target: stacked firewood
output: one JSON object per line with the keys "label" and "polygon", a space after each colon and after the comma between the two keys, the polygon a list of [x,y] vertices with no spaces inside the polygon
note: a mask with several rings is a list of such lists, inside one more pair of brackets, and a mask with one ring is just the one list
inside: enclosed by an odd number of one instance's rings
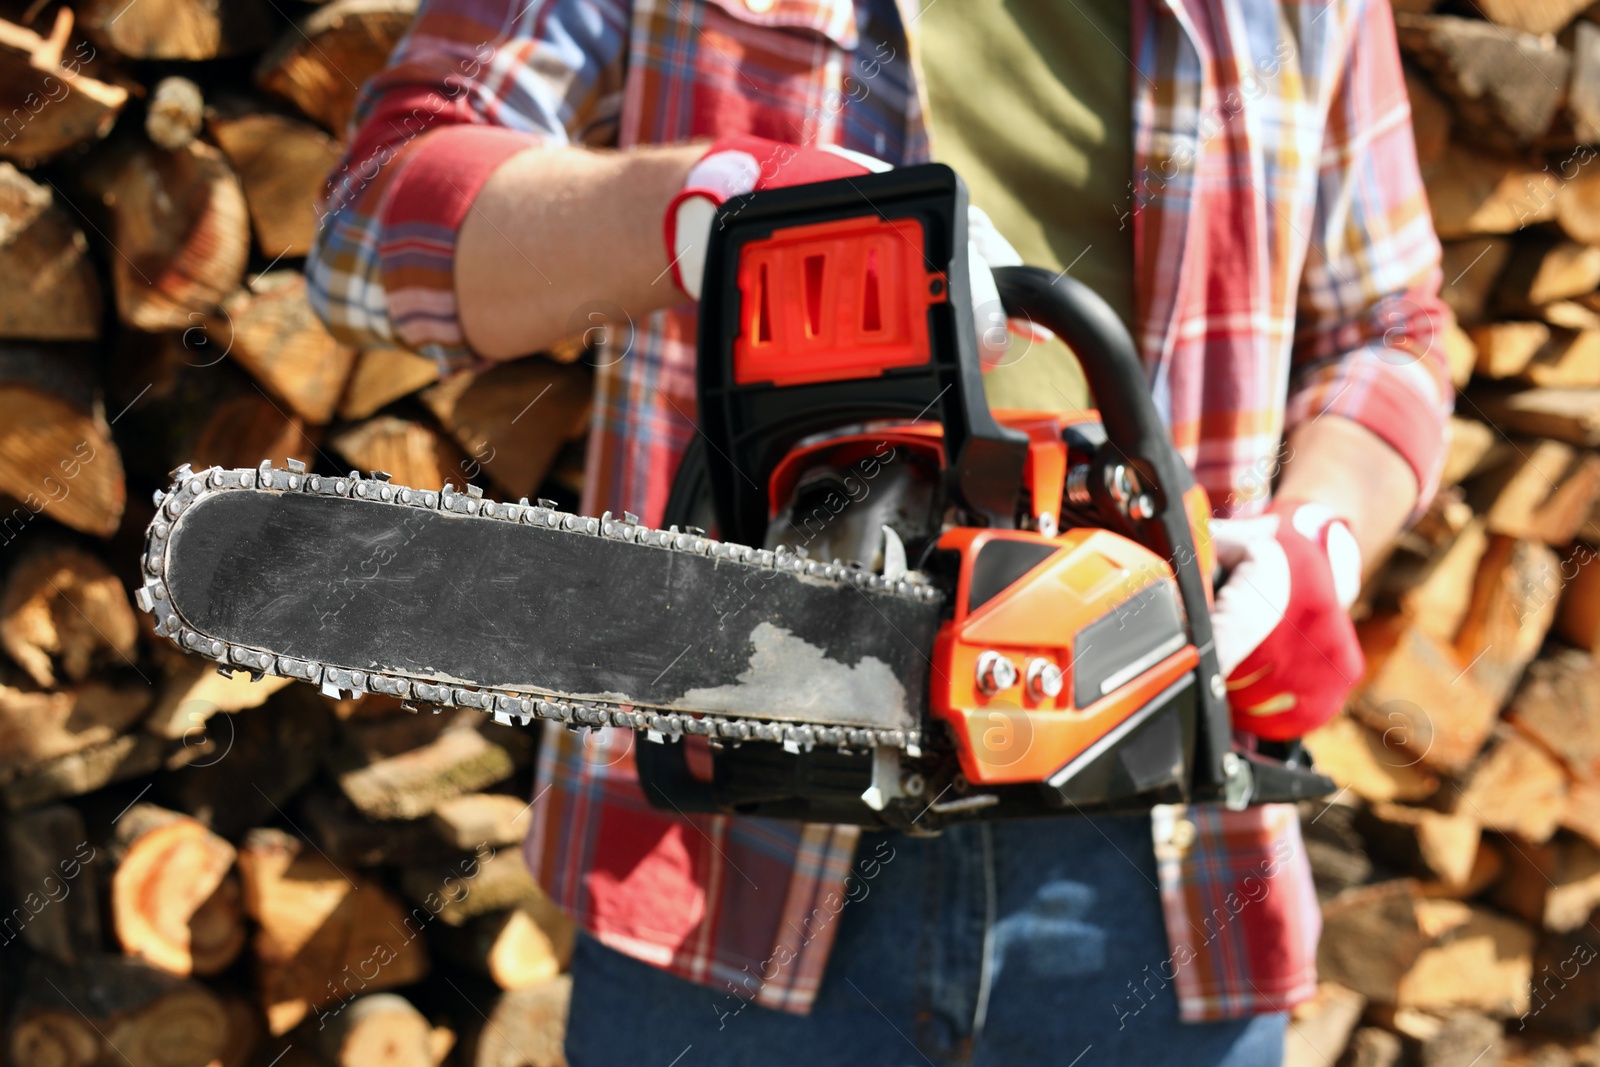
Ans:
{"label": "stacked firewood", "polygon": [[572,928],[535,886],[518,854],[529,825],[534,735],[466,713],[414,714],[381,699],[336,703],[307,688],[221,676],[154,637],[128,601],[152,494],[178,464],[241,466],[298,459],[322,471],[381,470],[414,487],[475,483],[497,497],[545,496],[576,506],[593,361],[580,349],[441,381],[433,363],[398,348],[351,348],[328,335],[308,306],[303,268],[359,84],[379,67],[415,12],[416,0],[75,0],[0,0],[0,1049],[12,1067],[240,1067],[285,1062],[334,1067],[545,1067],[559,1063]]}
{"label": "stacked firewood", "polygon": [[[514,1067],[557,1063],[572,931],[532,884],[516,853],[528,826],[533,736],[466,713],[415,714],[377,698],[334,703],[303,687],[225,678],[154,639],[127,599],[151,496],[174,466],[301,460],[320,470],[381,469],[413,487],[473,482],[499,497],[543,496],[576,504],[592,361],[581,347],[442,381],[431,363],[398,348],[351,349],[324,331],[306,303],[303,260],[320,223],[316,208],[360,86],[404,30],[416,0],[34,0],[0,0],[0,1021],[0,1042],[14,1067],[409,1064]],[[1442,348],[1461,390],[1443,494],[1372,580],[1358,611],[1370,671],[1347,713],[1309,741],[1342,792],[1305,808],[1305,840],[1324,898],[1321,994],[1296,1014],[1291,1063],[1560,1064],[1600,1062],[1600,925],[1600,513],[1600,18],[1581,0],[1396,1],[1422,164],[1445,253],[1445,294],[1461,324],[1394,338],[1395,360]]]}
{"label": "stacked firewood", "polygon": [[1370,582],[1357,611],[1369,672],[1343,716],[1307,740],[1321,767],[1343,787],[1333,802],[1307,804],[1302,822],[1324,903],[1320,996],[1297,1012],[1289,1061],[1295,1064],[1568,1064],[1600,1062],[1600,716],[1600,285],[1600,12],[1581,0],[1492,0],[1450,5],[1396,0],[1396,21],[1414,116],[1418,152],[1444,254],[1444,295],[1460,324],[1392,340],[1396,361],[1429,346],[1447,353],[1459,394],[1443,494]]}

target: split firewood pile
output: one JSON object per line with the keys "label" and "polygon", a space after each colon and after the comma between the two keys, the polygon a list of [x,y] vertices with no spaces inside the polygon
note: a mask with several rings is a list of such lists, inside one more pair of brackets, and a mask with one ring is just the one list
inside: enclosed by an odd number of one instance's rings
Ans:
{"label": "split firewood pile", "polygon": [[1571,0],[1482,0],[1458,5],[1395,1],[1398,38],[1406,61],[1418,152],[1444,254],[1444,294],[1460,325],[1391,340],[1396,361],[1427,346],[1447,352],[1459,395],[1442,495],[1369,583],[1357,612],[1369,673],[1342,716],[1307,740],[1317,761],[1343,787],[1334,801],[1306,804],[1301,822],[1324,904],[1320,996],[1296,1012],[1289,1062],[1296,1064],[1559,1065],[1600,1062],[1600,617],[1600,172],[1600,8]]}
{"label": "split firewood pile", "polygon": [[307,687],[223,677],[156,638],[128,600],[153,495],[179,464],[241,466],[298,459],[322,471],[381,470],[414,487],[475,483],[500,499],[541,496],[576,506],[592,369],[579,348],[441,382],[432,363],[400,349],[345,347],[326,332],[308,306],[302,267],[320,221],[316,208],[361,83],[380,66],[415,10],[415,0],[76,0],[0,0],[0,1048],[11,1067],[390,1067],[547,1067],[559,1063],[573,929],[536,888],[518,854],[529,826],[534,734],[467,713],[414,714],[379,698],[334,703]]}
{"label": "split firewood pile", "polygon": [[[578,499],[591,370],[581,346],[441,382],[432,363],[397,348],[350,349],[324,332],[306,302],[303,261],[320,221],[315,207],[361,85],[405,28],[415,0],[54,0],[0,0],[0,905],[0,1007],[5,1055],[15,1067],[314,1067],[557,1064],[572,931],[536,889],[516,854],[527,829],[534,737],[467,712],[415,714],[375,697],[335,703],[304,687],[225,678],[153,637],[128,601],[151,496],[177,464],[244,466],[296,458],[320,470],[380,469],[412,487],[474,482],[494,496]],[[1600,1061],[1600,616],[1600,15],[1571,0],[1396,1],[1423,166],[1445,254],[1445,294],[1461,325],[1394,339],[1395,359],[1443,347],[1461,391],[1443,494],[1372,580],[1358,609],[1370,673],[1347,713],[1308,741],[1341,793],[1305,807],[1305,841],[1325,900],[1320,996],[1295,1014],[1293,1064],[1564,1065]]]}

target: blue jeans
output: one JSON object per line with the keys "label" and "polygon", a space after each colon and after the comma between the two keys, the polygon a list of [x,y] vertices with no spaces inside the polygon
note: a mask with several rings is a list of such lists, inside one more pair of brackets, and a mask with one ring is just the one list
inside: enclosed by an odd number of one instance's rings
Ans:
{"label": "blue jeans", "polygon": [[839,914],[837,939],[813,1012],[804,1018],[748,1004],[741,1011],[725,990],[691,984],[581,937],[573,959],[573,997],[566,1046],[570,1067],[784,1067],[795,1064],[859,1067],[1089,1067],[1093,1065],[1273,1067],[1281,1062],[1286,1019],[1282,1014],[1213,1024],[1180,1024],[1173,989],[1156,979],[1169,955],[1157,889],[1148,816],[1063,818],[957,827],[936,838],[865,834],[857,856],[884,858],[875,878]]}

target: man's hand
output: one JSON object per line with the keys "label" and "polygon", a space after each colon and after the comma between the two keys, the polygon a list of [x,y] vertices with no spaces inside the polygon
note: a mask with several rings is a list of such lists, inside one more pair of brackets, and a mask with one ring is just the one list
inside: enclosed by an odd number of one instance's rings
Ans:
{"label": "man's hand", "polygon": [[1216,592],[1213,625],[1220,669],[1226,679],[1235,728],[1271,740],[1289,740],[1303,735],[1333,717],[1364,672],[1364,660],[1347,612],[1361,585],[1361,552],[1347,523],[1323,505],[1279,499],[1266,514],[1257,518],[1213,521],[1212,536],[1219,563],[1228,575]]}
{"label": "man's hand", "polygon": [[893,169],[888,163],[834,146],[812,147],[788,144],[746,135],[720,137],[688,172],[682,191],[669,203],[664,220],[665,242],[674,280],[690,298],[698,301],[715,212],[726,200],[755,191],[861,176]]}

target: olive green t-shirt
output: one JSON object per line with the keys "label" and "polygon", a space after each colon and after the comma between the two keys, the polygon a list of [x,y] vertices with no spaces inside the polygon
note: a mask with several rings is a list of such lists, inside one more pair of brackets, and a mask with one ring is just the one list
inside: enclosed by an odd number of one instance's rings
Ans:
{"label": "olive green t-shirt", "polygon": [[[966,182],[972,201],[985,210],[1026,263],[1069,273],[1102,296],[1128,325],[1132,323],[1133,251],[1128,185],[1132,169],[1130,71],[1131,16],[1127,0],[923,0],[917,27],[927,92],[933,158],[951,165]],[[1036,346],[1014,339],[1014,355],[985,378],[991,406],[1069,409],[1086,402],[1082,376],[1063,345]]]}

